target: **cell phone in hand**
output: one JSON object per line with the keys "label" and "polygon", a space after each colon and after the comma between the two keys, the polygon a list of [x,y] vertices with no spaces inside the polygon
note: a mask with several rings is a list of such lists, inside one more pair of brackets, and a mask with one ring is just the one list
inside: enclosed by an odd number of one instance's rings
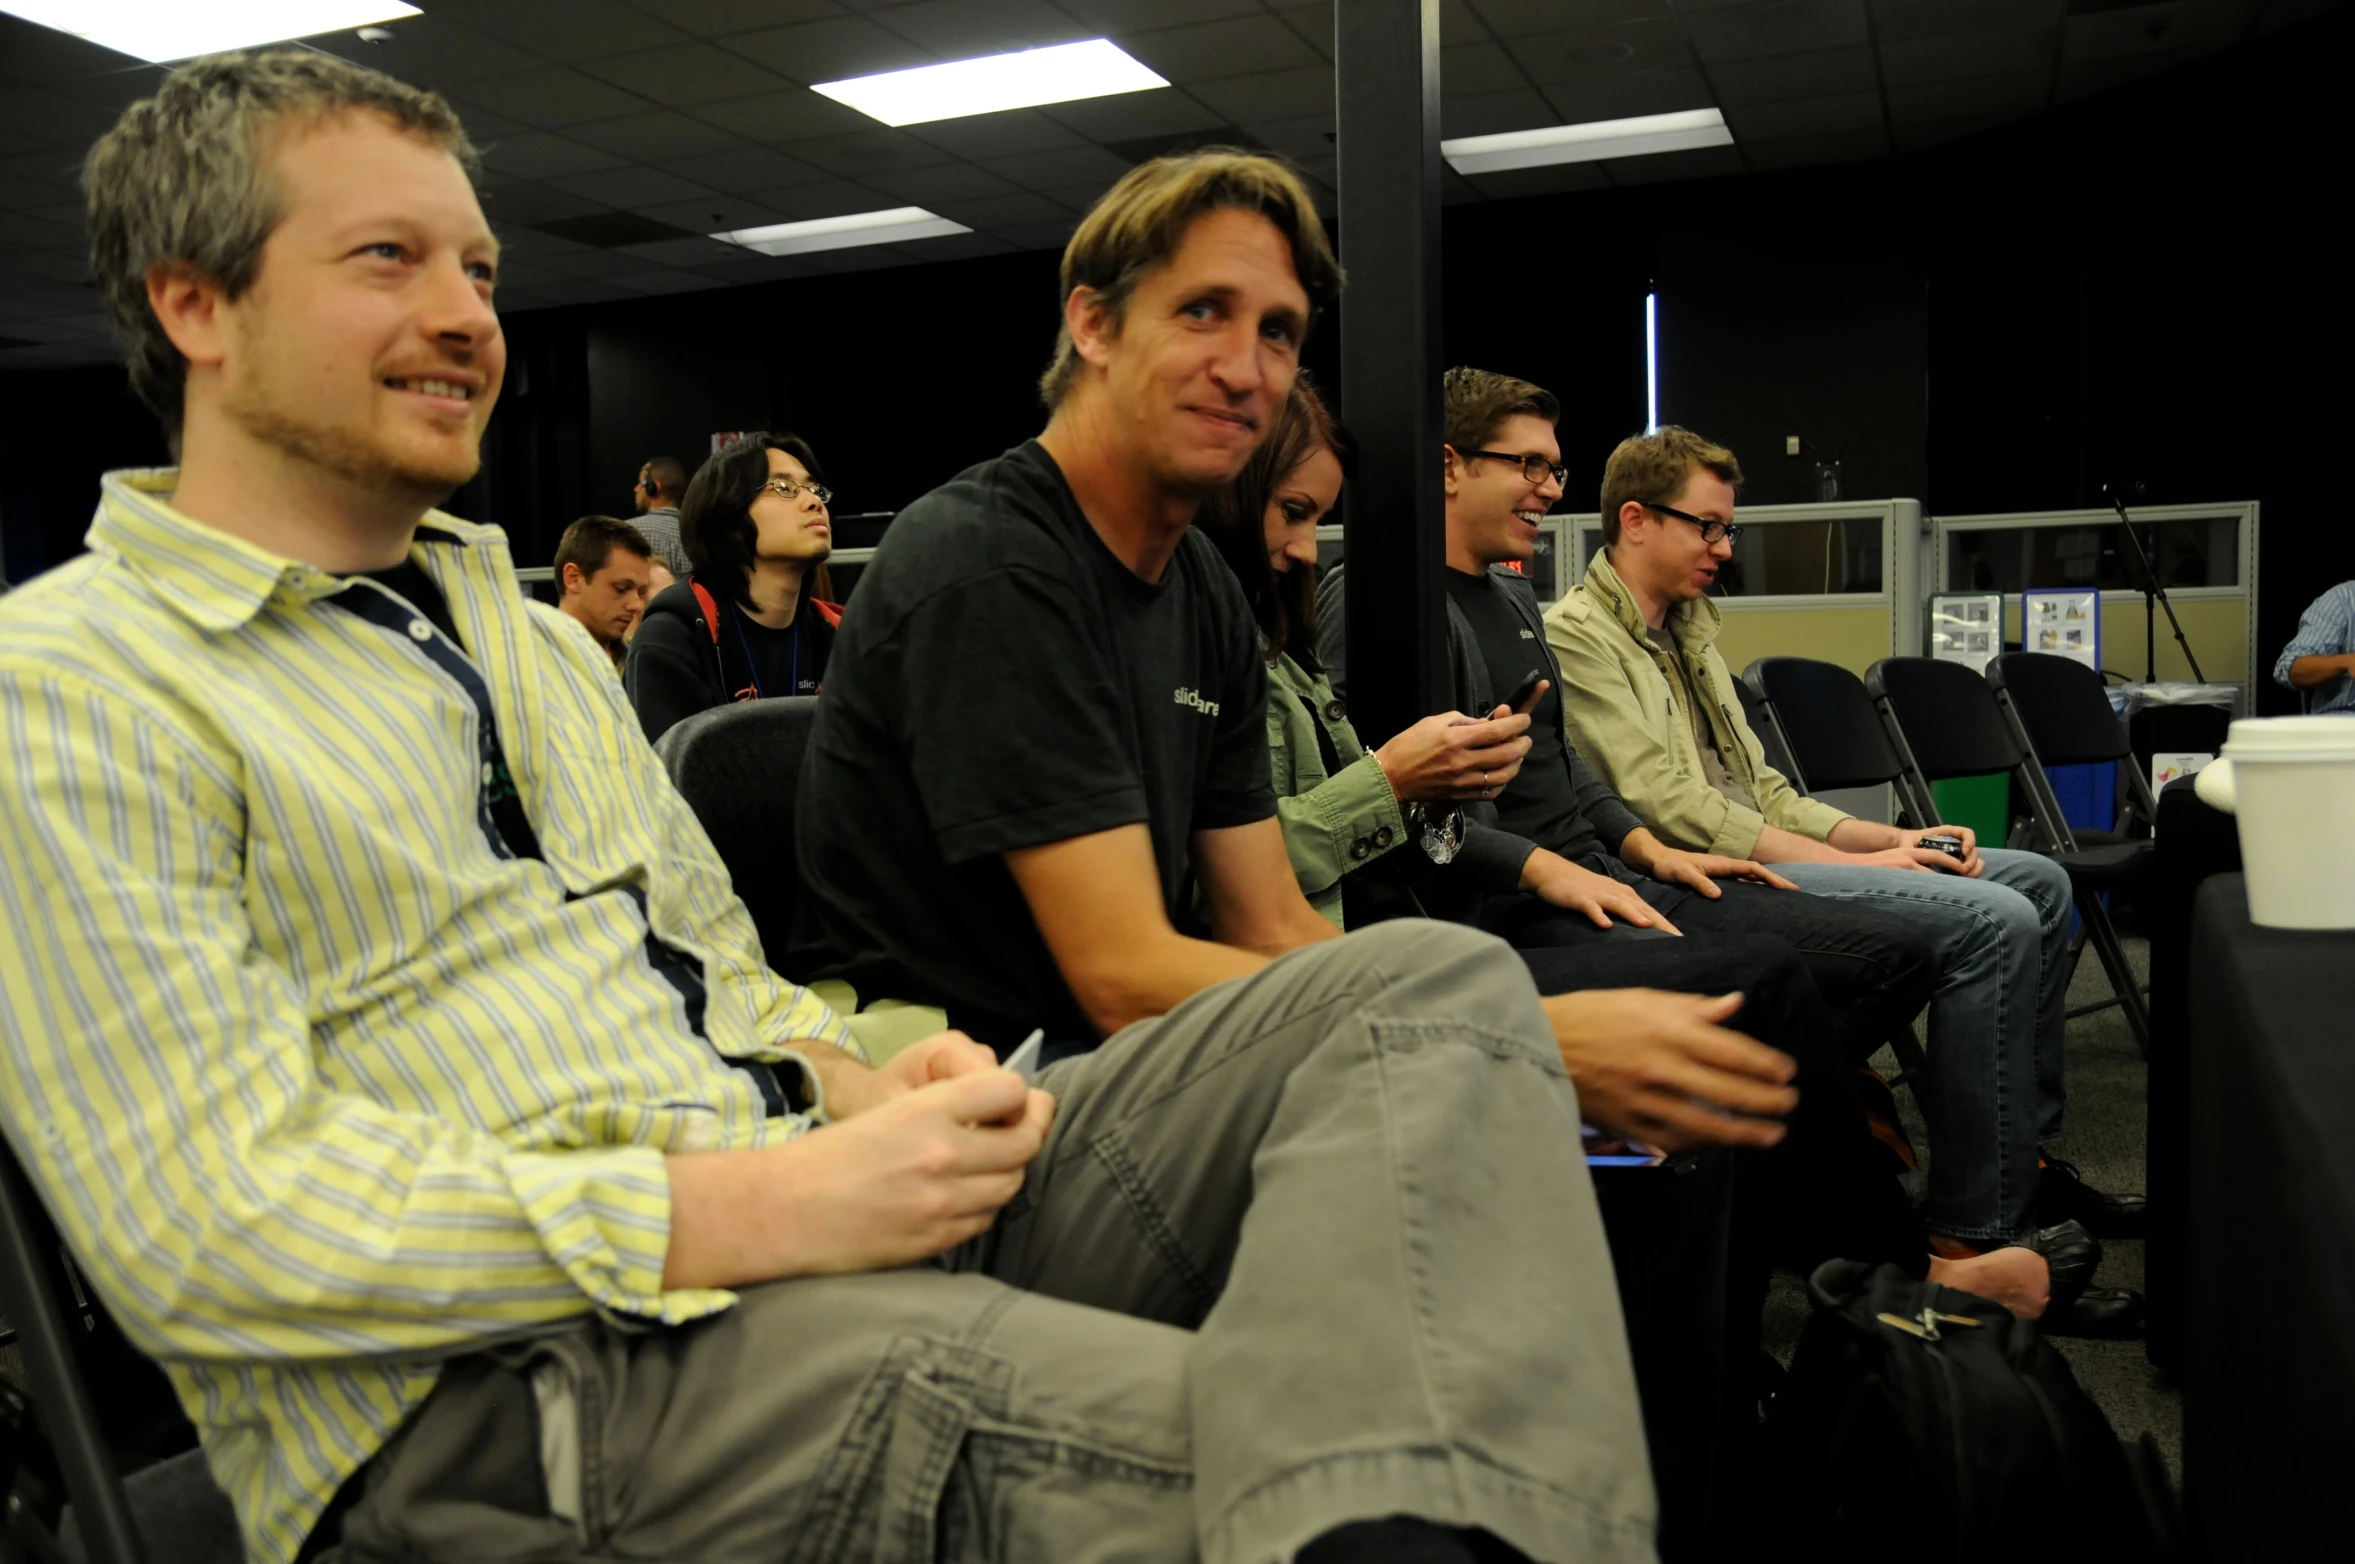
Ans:
{"label": "cell phone in hand", "polygon": [[1003,1067],[1015,1071],[1027,1082],[1035,1082],[1041,1070],[1040,1058],[1044,1037],[1043,1028],[1034,1030],[1014,1051],[1001,1061]]}
{"label": "cell phone in hand", "polygon": [[1964,857],[1964,848],[1961,839],[1949,836],[1925,835],[1916,843],[1917,848],[1941,852],[1959,861]]}
{"label": "cell phone in hand", "polygon": [[1516,714],[1526,715],[1537,699],[1540,685],[1545,682],[1542,669],[1531,669],[1514,688],[1504,703]]}

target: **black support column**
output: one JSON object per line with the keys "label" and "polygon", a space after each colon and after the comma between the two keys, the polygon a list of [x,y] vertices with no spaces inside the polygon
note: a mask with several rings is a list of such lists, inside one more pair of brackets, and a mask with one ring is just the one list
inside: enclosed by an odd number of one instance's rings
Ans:
{"label": "black support column", "polygon": [[1342,314],[1341,410],[1362,452],[1345,506],[1350,719],[1368,745],[1378,745],[1423,716],[1448,708],[1443,592],[1444,542],[1440,404],[1440,58],[1438,0],[1345,0],[1336,6],[1336,89],[1340,241],[1349,285]]}

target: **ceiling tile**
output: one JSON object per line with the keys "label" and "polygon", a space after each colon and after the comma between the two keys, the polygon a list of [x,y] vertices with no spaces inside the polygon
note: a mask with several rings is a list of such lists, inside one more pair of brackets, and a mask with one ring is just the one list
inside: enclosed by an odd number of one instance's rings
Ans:
{"label": "ceiling tile", "polygon": [[1874,34],[1881,45],[1991,32],[2013,32],[2058,26],[2065,16],[2068,0],[1873,0]]}
{"label": "ceiling tile", "polygon": [[848,135],[791,143],[788,150],[800,161],[833,174],[857,178],[872,174],[939,166],[955,161],[952,155],[931,144],[900,131],[878,128]]}
{"label": "ceiling tile", "polygon": [[533,263],[542,270],[577,279],[604,279],[629,271],[640,269],[641,264],[610,250],[580,247],[563,253],[539,257]]}
{"label": "ceiling tile", "polygon": [[1709,78],[1723,104],[1782,101],[1845,92],[1877,90],[1880,85],[1873,51],[1864,45],[1845,48],[1720,64],[1710,67]]}
{"label": "ceiling tile", "polygon": [[764,256],[746,252],[730,260],[694,268],[697,273],[730,286],[738,286],[793,279],[809,275],[807,268],[783,257]]}
{"label": "ceiling tile", "polygon": [[391,36],[379,44],[364,43],[348,32],[306,41],[310,46],[415,85],[439,91],[482,77],[510,74],[547,64],[547,54],[520,47],[462,24],[445,12],[430,12],[398,21],[385,29]]}
{"label": "ceiling tile", "polygon": [[1330,65],[1258,73],[1190,85],[1193,96],[1234,123],[1294,117],[1307,114],[1332,113],[1334,105],[1334,71]]}
{"label": "ceiling tile", "polygon": [[[1311,0],[1307,3],[1290,3],[1286,0],[1271,0],[1272,7],[1285,24],[1329,61],[1336,44],[1336,24],[1332,0]],[[1461,0],[1441,0],[1442,46],[1458,37],[1456,13],[1461,7]],[[1466,42],[1476,38],[1478,34],[1466,34]]]}
{"label": "ceiling tile", "polygon": [[523,227],[568,217],[587,216],[605,209],[605,204],[537,183],[519,183],[500,187],[483,195],[482,204],[486,215],[496,228]]}
{"label": "ceiling tile", "polygon": [[502,137],[483,146],[482,156],[486,166],[503,174],[526,180],[585,173],[620,166],[627,160],[615,154],[551,132],[528,131],[518,135]]}
{"label": "ceiling tile", "polygon": [[1890,155],[1891,145],[1885,130],[1877,126],[1870,130],[1820,135],[1786,137],[1747,143],[1743,149],[1753,169],[1772,170],[1879,159]]}
{"label": "ceiling tile", "polygon": [[627,166],[598,173],[560,177],[544,181],[547,186],[614,207],[638,209],[664,203],[692,200],[712,193],[695,183],[664,171],[642,166]]}
{"label": "ceiling tile", "polygon": [[2246,26],[2237,6],[2178,0],[2175,4],[2072,16],[2065,25],[2064,54],[2068,63],[2213,49],[2231,43]]}
{"label": "ceiling tile", "polygon": [[1037,193],[1017,191],[1013,193],[979,199],[942,201],[931,208],[940,215],[974,228],[997,231],[1029,224],[1060,222],[1069,223],[1070,215],[1062,206]]}
{"label": "ceiling tile", "polygon": [[1460,98],[1450,97],[1442,104],[1442,134],[1450,138],[1497,134],[1517,130],[1549,127],[1560,123],[1560,117],[1540,93],[1527,89]]}
{"label": "ceiling tile", "polygon": [[635,294],[652,296],[703,290],[719,286],[714,280],[691,272],[668,268],[623,274],[612,279],[613,285]]}
{"label": "ceiling tile", "polygon": [[1066,217],[1061,220],[1011,226],[997,231],[998,236],[1018,249],[1051,251],[1064,249],[1076,225],[1075,218]]}
{"label": "ceiling tile", "polygon": [[608,283],[583,279],[568,279],[533,290],[535,298],[545,302],[538,307],[553,307],[608,302],[630,295]]}
{"label": "ceiling tile", "polygon": [[689,107],[686,111],[696,118],[729,130],[754,142],[775,143],[799,140],[871,127],[875,123],[866,116],[802,87],[782,92]]}
{"label": "ceiling tile", "polygon": [[1744,105],[1728,110],[1727,119],[1738,143],[1746,146],[1757,139],[1851,133],[1882,129],[1885,120],[1881,94],[1861,92],[1767,104]]}
{"label": "ceiling tile", "polygon": [[1119,179],[1131,167],[1126,161],[1099,146],[1078,148],[983,160],[983,166],[1019,187],[1034,190],[1048,190],[1056,187],[1093,183],[1100,189]]}
{"label": "ceiling tile", "polygon": [[743,253],[741,247],[708,237],[698,236],[618,247],[613,253],[645,265],[689,267],[723,263]]}
{"label": "ceiling tile", "polygon": [[1556,194],[1606,188],[1610,183],[1598,164],[1582,163],[1513,170],[1479,176],[1468,181],[1483,196],[1490,199],[1512,199],[1527,196]]}
{"label": "ceiling tile", "polygon": [[1089,36],[1089,29],[1046,0],[920,0],[914,3],[868,12],[872,19],[894,32],[932,50],[942,59],[961,59],[1078,40]]}
{"label": "ceiling tile", "polygon": [[639,215],[699,234],[706,235],[768,225],[782,220],[775,209],[762,201],[744,197],[714,194],[683,201],[639,209]]}
{"label": "ceiling tile", "polygon": [[1328,115],[1313,115],[1266,122],[1249,127],[1249,132],[1269,147],[1284,154],[1297,165],[1330,164],[1335,156],[1334,119]]}
{"label": "ceiling tile", "polygon": [[1607,76],[1690,67],[1693,56],[1673,20],[1651,19],[1612,27],[1516,37],[1509,45],[1512,56],[1533,81],[1542,86]]}
{"label": "ceiling tile", "polygon": [[1988,32],[1892,43],[1884,41],[1880,49],[1884,83],[1894,88],[2050,69],[2055,58],[2060,36],[2059,28]]}
{"label": "ceiling tile", "polygon": [[994,235],[978,232],[938,236],[917,240],[905,241],[897,247],[916,260],[931,262],[1012,253],[1016,250],[1016,246]]}
{"label": "ceiling tile", "polygon": [[831,180],[762,193],[751,198],[776,209],[782,220],[806,220],[888,209],[897,203],[881,192],[851,181]]}
{"label": "ceiling tile", "polygon": [[1887,94],[1892,121],[1901,128],[1939,121],[1987,116],[2028,116],[2045,108],[2052,78],[2042,70],[2033,72],[1902,88],[1892,87]]}
{"label": "ceiling tile", "polygon": [[1448,96],[1469,96],[1527,88],[1531,83],[1505,49],[1494,41],[1479,41],[1445,47],[1442,51],[1441,80],[1443,93]]}
{"label": "ceiling tile", "polygon": [[843,7],[832,0],[635,0],[637,7],[684,32],[700,37],[710,38],[843,14]]}
{"label": "ceiling tile", "polygon": [[615,0],[466,0],[462,17],[468,27],[493,35],[544,58],[566,61],[627,50],[656,48],[684,40],[686,35],[646,13]]}
{"label": "ceiling tile", "polygon": [[830,178],[826,171],[766,148],[736,148],[702,156],[668,160],[655,166],[720,192],[750,193]]}
{"label": "ceiling tile", "polygon": [[1304,66],[1330,70],[1323,57],[1273,15],[1264,14],[1135,34],[1121,40],[1122,46],[1144,64],[1175,83],[1183,84],[1233,75],[1239,64],[1257,70]]}
{"label": "ceiling tile", "polygon": [[563,66],[545,68],[470,82],[464,89],[464,99],[528,124],[558,127],[642,112],[650,106],[645,99]]}
{"label": "ceiling tile", "polygon": [[1054,105],[1041,112],[1082,136],[1101,142],[1119,142],[1212,129],[1232,121],[1180,89],[1167,88]]}
{"label": "ceiling tile", "polygon": [[1015,185],[997,175],[967,162],[933,168],[866,175],[864,182],[903,202],[937,210],[941,203],[1020,194]]}
{"label": "ceiling tile", "polygon": [[1715,102],[1708,83],[1697,69],[1680,69],[1592,79],[1546,87],[1543,93],[1563,123],[1571,124],[1708,107]]}
{"label": "ceiling tile", "polygon": [[1719,146],[1666,153],[1637,158],[1605,161],[1599,165],[1617,185],[1649,185],[1691,179],[1724,177],[1743,173],[1747,169],[1740,147]]}
{"label": "ceiling tile", "polygon": [[639,162],[659,162],[669,159],[717,153],[744,147],[741,139],[727,131],[676,112],[662,111],[573,126],[568,133],[580,142]]}
{"label": "ceiling tile", "polygon": [[972,159],[1057,149],[1081,144],[1082,136],[1034,109],[1017,109],[907,127],[907,132],[958,157]]}
{"label": "ceiling tile", "polygon": [[1776,0],[1772,3],[1684,13],[1680,18],[1696,52],[1707,62],[1738,60],[1868,43],[1870,37],[1863,0]]}
{"label": "ceiling tile", "polygon": [[1087,213],[1102,197],[1113,182],[1105,180],[1090,180],[1071,185],[1042,190],[1037,193],[1076,215]]}
{"label": "ceiling tile", "polygon": [[1664,0],[1469,0],[1472,8],[1500,38],[1509,38],[1574,28],[1597,28],[1632,22],[1671,20]]}
{"label": "ceiling tile", "polygon": [[793,83],[741,56],[704,43],[689,43],[582,61],[580,70],[657,102],[678,105],[749,96],[785,88]]}
{"label": "ceiling tile", "polygon": [[785,26],[726,38],[722,46],[793,80],[804,84],[848,78],[933,63],[938,56],[932,51],[863,17],[845,16]]}
{"label": "ceiling tile", "polygon": [[80,284],[89,280],[90,264],[85,254],[74,252],[15,249],[8,255],[8,265],[12,272],[50,282]]}
{"label": "ceiling tile", "polygon": [[1117,35],[1231,17],[1262,14],[1265,9],[1259,0],[1061,0],[1062,9],[1091,27]]}
{"label": "ceiling tile", "polygon": [[2062,66],[2055,95],[2055,103],[2070,103],[2159,75],[2197,57],[2194,51],[2168,55],[2136,55],[2072,63]]}
{"label": "ceiling tile", "polygon": [[70,144],[86,145],[110,128],[118,117],[121,109],[101,103],[91,102],[32,87],[19,86],[0,93],[0,126]]}
{"label": "ceiling tile", "polygon": [[1998,115],[1932,122],[1909,126],[1900,126],[1896,133],[1897,152],[1908,155],[1928,150],[2006,123],[2007,117]]}

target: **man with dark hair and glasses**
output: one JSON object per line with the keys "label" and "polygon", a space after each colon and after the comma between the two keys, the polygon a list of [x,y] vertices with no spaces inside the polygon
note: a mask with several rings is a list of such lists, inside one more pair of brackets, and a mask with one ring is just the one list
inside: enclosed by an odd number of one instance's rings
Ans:
{"label": "man with dark hair and glasses", "polygon": [[[1928,1219],[1950,1253],[2016,1241],[2040,1225],[2077,1218],[2097,1236],[2139,1236],[2143,1198],[2100,1194],[2039,1149],[2060,1128],[2071,893],[2066,875],[2042,855],[1980,848],[1968,827],[1937,827],[1943,847],[1924,846],[1925,832],[1856,818],[1799,792],[1765,760],[1716,645],[1722,613],[1708,595],[1741,533],[1733,518],[1742,473],[1732,451],[1671,425],[1622,441],[1608,460],[1600,497],[1605,542],[1578,585],[1545,614],[1546,637],[1561,666],[1567,727],[1582,752],[1658,838],[1676,847],[1767,862],[1807,893],[1912,931],[1937,953],[1937,987],[1931,1003],[1929,1109],[1934,1140]],[[2134,1328],[2142,1310],[2138,1295],[2101,1289],[2046,1317],[2047,1332],[2111,1335]]]}

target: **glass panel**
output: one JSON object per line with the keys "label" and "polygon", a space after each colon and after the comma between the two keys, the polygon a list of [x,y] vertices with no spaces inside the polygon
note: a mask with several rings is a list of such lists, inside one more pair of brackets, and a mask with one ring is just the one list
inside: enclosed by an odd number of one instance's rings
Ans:
{"label": "glass panel", "polygon": [[[2030,588],[2090,587],[2108,590],[2141,590],[2143,576],[2117,522],[2074,525],[1948,531],[1948,584],[1952,589],[2015,592]],[[2167,587],[2238,586],[2237,517],[2224,516],[2136,524],[2147,549],[2155,533],[2154,560],[2161,583]]]}
{"label": "glass panel", "polygon": [[[1883,521],[1876,516],[1833,520],[1745,521],[1731,558],[1721,568],[1713,597],[1876,594],[1883,590]],[[1581,571],[1603,542],[1599,524],[1581,528],[1579,556]]]}

